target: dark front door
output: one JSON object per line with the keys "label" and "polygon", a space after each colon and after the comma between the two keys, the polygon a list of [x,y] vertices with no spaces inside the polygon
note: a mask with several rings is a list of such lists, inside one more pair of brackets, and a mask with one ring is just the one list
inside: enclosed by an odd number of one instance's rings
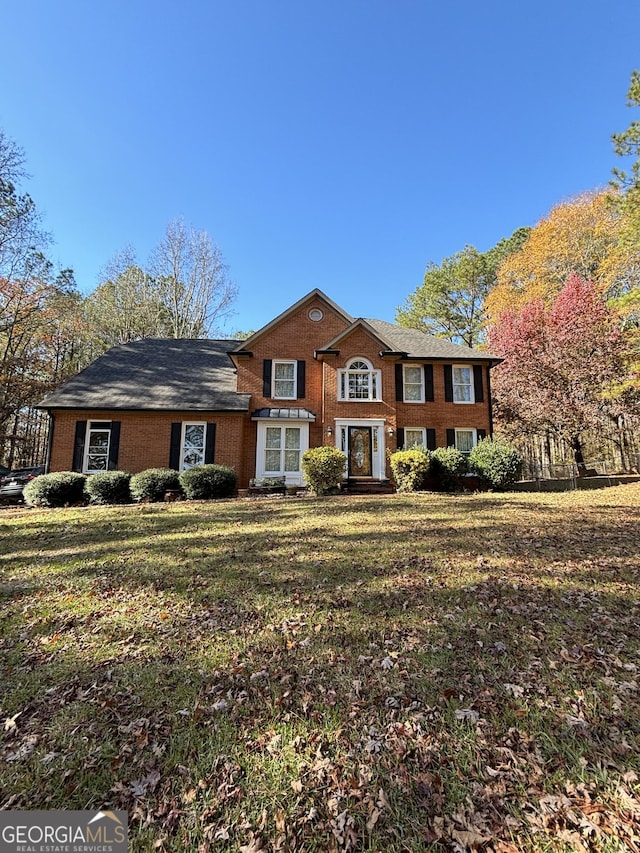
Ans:
{"label": "dark front door", "polygon": [[368,477],[372,476],[372,432],[371,427],[359,427],[351,426],[349,429],[349,459],[348,474],[352,477]]}

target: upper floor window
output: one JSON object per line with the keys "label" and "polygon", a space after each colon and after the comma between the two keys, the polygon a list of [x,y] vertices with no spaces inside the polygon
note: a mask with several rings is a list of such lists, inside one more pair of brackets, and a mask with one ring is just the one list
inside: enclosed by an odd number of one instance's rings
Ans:
{"label": "upper floor window", "polygon": [[421,403],[425,401],[424,384],[424,370],[422,366],[415,366],[403,365],[403,396],[404,402],[410,402]]}
{"label": "upper floor window", "polygon": [[454,365],[452,370],[453,386],[453,402],[458,403],[475,403],[474,395],[473,372],[471,366],[464,365]]}
{"label": "upper floor window", "polygon": [[360,401],[381,400],[381,376],[379,370],[374,370],[368,360],[361,358],[355,358],[348,363],[345,369],[339,371],[339,378],[338,395],[340,400]]}
{"label": "upper floor window", "polygon": [[296,361],[277,361],[273,360],[272,387],[272,398],[278,399],[296,399],[297,395],[296,384]]}

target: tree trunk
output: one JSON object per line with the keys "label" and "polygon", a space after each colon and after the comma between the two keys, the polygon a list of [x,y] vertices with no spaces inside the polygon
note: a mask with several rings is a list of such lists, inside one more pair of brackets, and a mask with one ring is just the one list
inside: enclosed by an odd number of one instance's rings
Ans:
{"label": "tree trunk", "polygon": [[571,447],[573,451],[575,461],[578,471],[578,476],[581,477],[585,476],[587,470],[582,451],[582,443],[580,440],[579,436],[573,436],[571,440]]}

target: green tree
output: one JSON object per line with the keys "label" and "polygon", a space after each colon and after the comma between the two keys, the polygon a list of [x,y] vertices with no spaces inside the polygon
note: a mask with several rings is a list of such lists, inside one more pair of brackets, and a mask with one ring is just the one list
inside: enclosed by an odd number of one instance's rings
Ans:
{"label": "green tree", "polygon": [[396,322],[402,326],[419,329],[433,335],[472,347],[476,346],[483,340],[486,320],[484,310],[485,297],[495,285],[497,270],[507,256],[518,250],[527,237],[529,229],[522,228],[485,253],[480,253],[475,247],[468,245],[462,251],[444,259],[440,265],[431,262],[427,267],[422,285],[409,295],[403,307],[397,309]]}
{"label": "green tree", "polygon": [[[631,164],[629,171],[619,168],[613,168],[614,178],[611,184],[620,192],[620,203],[623,211],[627,217],[627,225],[624,236],[626,240],[636,247],[640,247],[640,119],[634,119],[624,132],[612,135],[615,153],[622,158],[636,158]],[[630,85],[627,95],[627,105],[632,108],[640,108],[640,70],[633,70]]]}

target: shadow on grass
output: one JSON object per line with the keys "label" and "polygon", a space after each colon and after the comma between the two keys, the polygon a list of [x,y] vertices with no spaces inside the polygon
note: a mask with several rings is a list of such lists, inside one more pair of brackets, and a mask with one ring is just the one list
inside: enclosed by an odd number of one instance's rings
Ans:
{"label": "shadow on grass", "polygon": [[[486,496],[482,499],[437,496],[438,500],[288,501],[70,512],[61,519],[28,516],[3,561],[1,705],[5,716],[21,715],[3,734],[4,779],[0,807],[122,807],[175,849],[198,849],[208,822],[221,829],[246,823],[258,833],[264,803],[279,803],[292,826],[315,808],[319,821],[311,830],[326,843],[333,835],[332,795],[350,809],[362,839],[372,813],[352,781],[360,771],[399,808],[393,836],[383,820],[368,837],[372,850],[398,850],[424,843],[423,827],[471,801],[498,836],[508,840],[515,806],[521,823],[533,791],[566,796],[568,782],[602,788],[608,775],[618,780],[639,768],[640,740],[636,677],[639,646],[637,508],[607,506],[573,508]],[[227,765],[240,768],[231,785]],[[276,828],[261,830],[276,844]],[[279,758],[280,742],[293,752]],[[301,776],[303,791],[290,787]]]}

